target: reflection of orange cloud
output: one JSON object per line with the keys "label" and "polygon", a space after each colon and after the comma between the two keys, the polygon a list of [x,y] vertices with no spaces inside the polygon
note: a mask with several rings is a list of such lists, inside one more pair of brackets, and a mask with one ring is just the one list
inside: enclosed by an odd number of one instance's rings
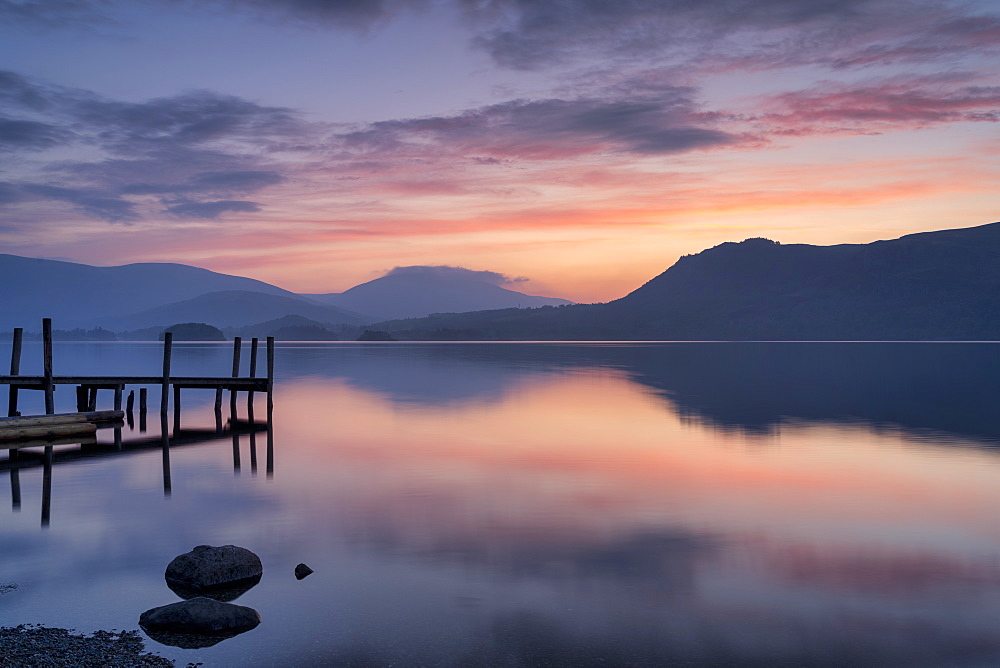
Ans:
{"label": "reflection of orange cloud", "polygon": [[[357,472],[372,471],[390,488],[379,489],[380,504],[398,502],[401,489],[392,490],[394,474],[416,469],[432,471],[435,493],[462,496],[470,483],[475,486],[477,498],[507,509],[512,488],[523,502],[552,510],[564,506],[576,515],[584,506],[592,524],[637,523],[648,512],[665,513],[695,526],[740,533],[759,527],[771,532],[824,536],[833,525],[848,533],[876,531],[891,539],[902,525],[950,526],[953,530],[995,535],[992,508],[1000,508],[1000,492],[988,483],[977,461],[951,463],[956,469],[946,476],[936,458],[892,445],[897,436],[872,434],[861,429],[787,428],[782,436],[785,447],[749,449],[744,436],[711,432],[681,422],[658,398],[641,395],[616,375],[560,376],[520,387],[500,403],[459,407],[406,409],[342,388],[302,385],[284,392],[281,401],[298,415],[282,437],[310,445],[311,456],[338,468],[348,465]],[[296,470],[296,475],[312,475],[308,470]],[[968,482],[956,488],[954,478]]]}
{"label": "reflection of orange cloud", "polygon": [[795,586],[823,587],[840,591],[849,590],[891,595],[918,595],[931,588],[949,588],[959,587],[965,590],[987,587],[993,588],[1000,587],[1000,565],[993,560],[973,560],[960,558],[939,552],[894,550],[870,546],[849,548],[839,547],[831,548],[808,544],[788,544],[770,545],[765,543],[755,547],[762,571],[775,573]]}

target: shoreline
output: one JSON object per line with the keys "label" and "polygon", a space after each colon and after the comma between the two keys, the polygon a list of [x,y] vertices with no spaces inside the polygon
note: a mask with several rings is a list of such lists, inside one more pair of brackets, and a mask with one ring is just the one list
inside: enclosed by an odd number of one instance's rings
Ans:
{"label": "shoreline", "polygon": [[25,667],[86,668],[171,668],[175,665],[174,661],[147,651],[139,630],[99,630],[87,635],[77,633],[73,630],[32,624],[0,627],[0,668]]}

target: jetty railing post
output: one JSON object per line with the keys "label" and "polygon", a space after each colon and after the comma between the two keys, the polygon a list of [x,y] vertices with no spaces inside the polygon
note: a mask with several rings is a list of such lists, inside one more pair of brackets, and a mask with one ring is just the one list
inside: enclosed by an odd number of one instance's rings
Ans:
{"label": "jetty railing post", "polygon": [[126,413],[133,413],[135,400],[135,390],[130,390],[126,400]]}
{"label": "jetty railing post", "polygon": [[[15,328],[13,331],[12,350],[10,370],[10,375],[15,376],[19,375],[20,361],[23,333],[23,328]],[[17,407],[18,401],[18,388],[12,384],[9,390],[8,409],[7,416],[14,416],[18,415],[18,411]]]}
{"label": "jetty railing post", "polygon": [[234,338],[233,361],[232,377],[238,377],[240,361],[240,357],[242,342],[242,338],[238,336]]}
{"label": "jetty railing post", "polygon": [[114,405],[113,409],[117,411],[122,410],[122,400],[123,396],[124,386],[119,384],[115,387],[114,394]]}
{"label": "jetty railing post", "polygon": [[[242,338],[238,336],[234,338],[233,360],[232,377],[234,378],[238,377],[239,371],[241,347],[242,345]],[[230,389],[230,421],[235,424],[237,417],[236,396],[238,392],[234,389]]]}
{"label": "jetty railing post", "polygon": [[250,377],[256,377],[257,356],[259,340],[256,336],[251,339],[250,361],[249,366],[249,373]]}
{"label": "jetty railing post", "polygon": [[43,318],[42,324],[43,328],[43,368],[44,378],[45,408],[46,414],[54,414],[54,392],[52,362],[52,322],[51,318]]}
{"label": "jetty railing post", "polygon": [[170,371],[172,340],[172,332],[164,332],[164,338],[163,361],[163,370],[161,384],[160,413],[162,417],[161,422],[162,427],[166,428],[167,424],[165,419],[168,408],[170,377]]}
{"label": "jetty railing post", "polygon": [[[256,377],[257,361],[257,357],[259,340],[256,336],[251,339],[251,344],[249,368],[249,376],[252,378]],[[254,389],[249,389],[248,394],[247,406],[248,414],[248,422],[253,423],[252,408],[254,397]]]}

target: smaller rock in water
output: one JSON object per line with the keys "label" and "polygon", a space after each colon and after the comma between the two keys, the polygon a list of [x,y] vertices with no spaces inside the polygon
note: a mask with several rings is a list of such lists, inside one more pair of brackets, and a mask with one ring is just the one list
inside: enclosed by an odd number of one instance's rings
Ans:
{"label": "smaller rock in water", "polygon": [[0,595],[3,595],[9,593],[18,589],[18,585],[14,583],[8,583],[6,584],[0,583]]}
{"label": "smaller rock in water", "polygon": [[229,587],[242,583],[256,584],[262,576],[262,564],[258,556],[248,549],[233,545],[215,546],[200,545],[196,547],[190,552],[180,555],[172,560],[166,569],[165,578],[168,584],[177,585],[197,592]]}
{"label": "smaller rock in water", "polygon": [[297,580],[301,580],[314,572],[312,569],[303,563],[299,563],[295,568],[294,573]]}
{"label": "smaller rock in water", "polygon": [[259,613],[254,609],[244,606],[221,602],[205,597],[198,597],[188,600],[170,604],[145,611],[140,617],[139,623],[146,631],[162,631],[172,633],[211,635],[233,635],[255,628],[261,621]]}

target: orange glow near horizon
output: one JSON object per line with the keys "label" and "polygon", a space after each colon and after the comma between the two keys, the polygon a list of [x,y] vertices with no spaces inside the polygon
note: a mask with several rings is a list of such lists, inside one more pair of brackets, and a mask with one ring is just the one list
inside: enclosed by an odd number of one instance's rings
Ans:
{"label": "orange glow near horizon", "polygon": [[[508,509],[521,503],[543,506],[554,516],[592,517],[593,527],[641,527],[648,516],[671,517],[700,530],[751,535],[760,532],[775,538],[851,544],[879,534],[887,547],[934,550],[943,548],[928,530],[916,544],[914,527],[947,526],[953,535],[1000,544],[1000,491],[991,481],[997,462],[992,454],[970,450],[945,460],[936,456],[933,447],[920,446],[892,433],[876,434],[862,427],[788,424],[777,434],[765,437],[723,432],[681,420],[665,401],[611,371],[583,371],[531,378],[511,387],[499,401],[467,401],[443,406],[391,404],[378,395],[336,384],[301,381],[283,390],[277,399],[287,409],[280,439],[307,444],[305,457],[282,472],[303,480],[340,471],[334,486],[368,497],[381,507],[406,502],[415,468],[427,471],[428,494],[450,496],[473,484],[481,501]],[[512,483],[521,502],[508,497]]]}

